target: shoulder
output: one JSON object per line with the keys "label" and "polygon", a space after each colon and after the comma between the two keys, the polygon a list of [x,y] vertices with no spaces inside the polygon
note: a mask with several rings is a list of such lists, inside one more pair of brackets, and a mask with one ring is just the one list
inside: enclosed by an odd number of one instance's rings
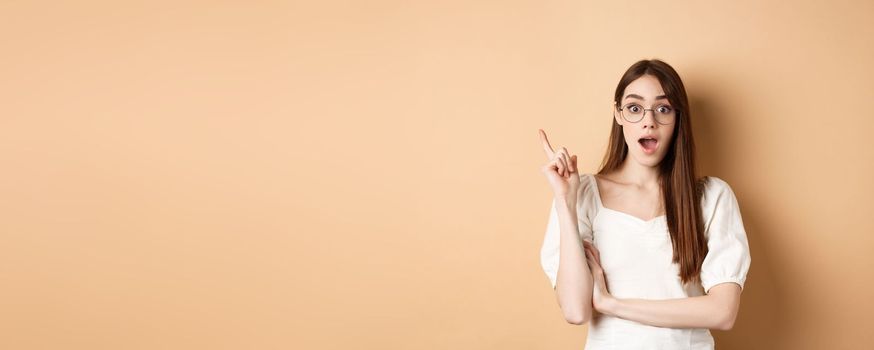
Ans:
{"label": "shoulder", "polygon": [[712,176],[708,176],[703,178],[699,181],[699,185],[702,192],[701,202],[702,214],[706,224],[716,217],[728,215],[730,216],[739,215],[739,208],[737,199],[734,192],[728,182],[718,177]]}
{"label": "shoulder", "polygon": [[594,174],[588,173],[579,173],[580,181],[580,195],[590,195],[594,192],[595,181]]}
{"label": "shoulder", "polygon": [[733,195],[733,191],[730,185],[724,180],[715,176],[705,176],[698,180],[698,190],[702,193],[702,202],[712,201],[718,199],[718,198],[727,194]]}
{"label": "shoulder", "polygon": [[596,199],[597,191],[597,184],[593,173],[580,173],[580,186],[578,190],[578,211],[585,214],[586,217],[593,217],[597,211]]}

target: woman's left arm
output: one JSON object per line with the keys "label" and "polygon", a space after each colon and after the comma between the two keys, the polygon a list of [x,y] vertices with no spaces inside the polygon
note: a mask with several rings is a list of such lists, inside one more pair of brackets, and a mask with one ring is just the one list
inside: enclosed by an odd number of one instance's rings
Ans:
{"label": "woman's left arm", "polygon": [[704,328],[722,330],[728,330],[732,328],[738,312],[742,289],[740,285],[730,282],[718,284],[710,288],[708,294],[701,296],[675,299],[659,300],[635,299],[619,299],[614,297],[608,292],[603,271],[600,265],[599,253],[593,247],[586,250],[587,259],[594,279],[593,304],[594,308],[597,312],[657,327],[684,328]]}
{"label": "woman's left arm", "polygon": [[707,295],[685,298],[661,300],[631,299],[619,299],[606,294],[593,306],[598,312],[654,326],[676,328],[704,328],[722,330],[730,330],[733,326],[739,308],[741,292],[740,285],[729,282],[719,284],[712,287]]}

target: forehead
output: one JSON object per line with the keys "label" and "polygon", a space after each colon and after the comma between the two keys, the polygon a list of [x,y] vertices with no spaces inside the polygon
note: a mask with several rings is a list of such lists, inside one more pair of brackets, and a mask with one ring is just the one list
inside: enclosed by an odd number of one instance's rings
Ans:
{"label": "forehead", "polygon": [[651,101],[657,99],[657,97],[665,95],[662,86],[656,77],[651,75],[643,75],[630,83],[625,89],[623,99],[629,99],[628,96],[633,94],[635,95],[642,96],[645,100],[649,100]]}

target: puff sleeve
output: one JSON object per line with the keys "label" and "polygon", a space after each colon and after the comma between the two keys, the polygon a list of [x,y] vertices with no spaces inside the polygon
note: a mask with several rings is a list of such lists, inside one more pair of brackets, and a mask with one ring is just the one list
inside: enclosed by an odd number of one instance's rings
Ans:
{"label": "puff sleeve", "polygon": [[[559,265],[560,247],[560,225],[555,203],[553,199],[547,222],[545,233],[540,252],[540,257],[541,267],[549,279],[554,290],[556,285],[557,275]],[[577,207],[577,213],[578,225],[581,239],[591,242],[593,241],[593,232],[590,217],[594,217],[590,210],[594,208],[592,200],[594,199],[590,181],[592,180],[589,174],[580,174],[581,180],[579,191]]]}
{"label": "puff sleeve", "polygon": [[729,282],[737,283],[743,289],[751,259],[747,237],[737,200],[730,186],[722,179],[710,176],[706,184],[702,200],[703,218],[705,222],[705,235],[707,239],[708,252],[703,262],[701,273],[701,282],[705,293],[709,293],[710,288],[718,284]]}

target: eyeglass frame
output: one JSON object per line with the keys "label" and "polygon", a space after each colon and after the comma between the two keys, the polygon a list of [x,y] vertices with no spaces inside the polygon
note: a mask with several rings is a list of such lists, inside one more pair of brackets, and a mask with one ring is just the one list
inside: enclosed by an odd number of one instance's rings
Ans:
{"label": "eyeglass frame", "polygon": [[[651,112],[655,121],[659,124],[664,125],[670,125],[674,123],[679,115],[680,111],[671,107],[672,111],[675,113],[674,117],[674,121],[667,123],[661,123],[658,118],[654,109],[650,108],[651,109],[644,108],[640,119],[636,121],[631,121],[625,117],[623,111],[627,105],[626,106],[620,107],[618,109],[622,118],[630,123],[637,123],[641,122],[644,118],[647,110]],[[614,106],[618,105],[614,100]],[[644,106],[639,106],[642,107]]]}

